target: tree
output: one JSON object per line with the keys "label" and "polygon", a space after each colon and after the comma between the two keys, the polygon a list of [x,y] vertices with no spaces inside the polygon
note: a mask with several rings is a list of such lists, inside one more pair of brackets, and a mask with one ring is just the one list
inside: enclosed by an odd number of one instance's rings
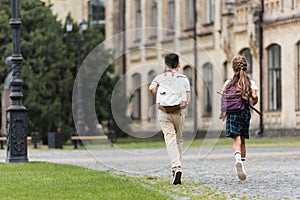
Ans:
{"label": "tree", "polygon": [[[67,138],[71,132],[75,132],[72,111],[72,95],[77,65],[76,43],[68,42],[65,29],[61,22],[57,20],[57,16],[52,14],[51,7],[45,6],[40,0],[22,0],[20,3],[20,16],[22,21],[21,32],[21,50],[23,57],[22,72],[24,83],[22,92],[24,96],[24,106],[28,108],[28,125],[27,132],[39,131],[45,144],[47,141],[47,132],[59,132],[68,133]],[[110,93],[116,81],[117,77],[113,76],[115,68],[111,65],[105,72],[102,78],[104,82],[101,82],[97,88],[97,98],[100,98],[100,103],[96,102],[96,106],[97,118],[100,123],[105,120],[111,120],[110,107]],[[1,0],[0,21],[0,47],[1,63],[5,63],[5,59],[12,54],[11,33],[9,24],[10,14],[10,0]],[[87,54],[105,38],[99,31],[89,27],[86,34],[86,40],[82,50],[81,58],[82,62]],[[78,24],[74,23],[74,30],[68,37],[74,40],[81,37]],[[0,88],[2,89],[6,74],[5,67],[0,67]],[[103,50],[99,56],[103,56],[103,61],[112,57],[112,52]],[[95,72],[91,71],[87,74],[95,74]]]}
{"label": "tree", "polygon": [[[69,65],[69,61],[65,57],[67,51],[66,47],[62,41],[63,31],[61,23],[57,21],[57,17],[52,14],[50,7],[44,6],[42,2],[33,0],[22,0],[20,3],[20,16],[22,20],[21,33],[21,50],[23,57],[22,71],[24,83],[22,91],[24,95],[24,104],[28,109],[28,133],[35,131],[39,131],[42,135],[42,137],[45,141],[48,131],[69,131],[72,126],[72,118],[68,115],[70,108],[67,98],[73,78]],[[1,26],[6,28],[1,30],[0,36],[1,44],[0,52],[2,61],[11,54],[11,32],[8,24],[10,16],[10,0],[1,0]],[[1,83],[3,83],[3,77],[5,77],[5,73],[2,69],[1,74]]]}

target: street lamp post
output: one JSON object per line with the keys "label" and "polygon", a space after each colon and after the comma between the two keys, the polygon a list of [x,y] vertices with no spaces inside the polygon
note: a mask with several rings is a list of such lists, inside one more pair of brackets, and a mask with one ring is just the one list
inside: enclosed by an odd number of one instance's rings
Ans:
{"label": "street lamp post", "polygon": [[[75,120],[76,126],[76,135],[81,134],[79,135],[84,135],[85,130],[84,125],[84,113],[83,104],[82,87],[83,85],[82,80],[82,76],[79,72],[80,67],[81,63],[81,52],[83,45],[85,42],[85,34],[87,30],[88,26],[88,24],[83,20],[80,24],[80,31],[82,32],[82,36],[76,39],[77,49],[77,72],[76,91],[76,97],[77,111],[76,115],[77,119]],[[73,26],[72,22],[68,21],[66,24],[66,31],[69,33],[73,31]]]}
{"label": "street lamp post", "polygon": [[11,15],[10,24],[12,32],[12,49],[13,53],[11,57],[12,67],[13,71],[12,76],[10,97],[11,101],[11,106],[7,110],[7,152],[6,163],[23,163],[28,162],[27,149],[27,138],[26,127],[27,109],[22,105],[23,95],[21,90],[22,88],[23,82],[21,74],[21,68],[23,59],[20,48],[20,32],[21,20],[19,16],[19,0],[11,0]]}

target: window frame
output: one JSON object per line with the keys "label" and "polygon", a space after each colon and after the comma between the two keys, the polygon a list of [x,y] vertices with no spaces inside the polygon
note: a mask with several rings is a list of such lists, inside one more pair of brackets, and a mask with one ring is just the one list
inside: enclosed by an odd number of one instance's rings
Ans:
{"label": "window frame", "polygon": [[[188,77],[190,84],[191,91],[190,96],[191,94],[190,98],[191,102],[194,102],[195,100],[195,94],[193,90],[195,89],[192,88],[193,82],[193,70],[191,66],[190,65],[186,65],[183,69],[184,74]],[[192,118],[193,116],[193,110],[195,109],[193,104],[188,106],[187,105],[186,113],[185,117],[188,118]]]}
{"label": "window frame", "polygon": [[210,24],[214,23],[215,19],[215,4],[214,0],[206,0],[206,4],[205,7],[206,5],[205,18],[205,22],[206,24]]}
{"label": "window frame", "polygon": [[142,21],[141,4],[141,0],[135,0],[135,23],[136,33],[135,37],[137,43],[138,42],[141,40],[142,35],[141,30],[142,25]]}
{"label": "window frame", "polygon": [[[151,93],[149,91],[148,96],[148,107],[149,112],[151,112],[148,116],[148,120],[152,120],[157,118],[156,103],[156,99],[154,98],[153,97]],[[148,72],[148,81],[150,85],[152,81],[155,78],[156,74],[154,70],[152,70]],[[153,107],[154,105],[154,109]]]}
{"label": "window frame", "polygon": [[204,116],[210,117],[212,116],[213,100],[212,94],[213,90],[213,66],[211,63],[207,63],[203,65],[203,72],[204,76],[203,81],[204,79],[204,85],[207,87],[203,90],[204,92]]}
{"label": "window frame", "polygon": [[168,3],[168,28],[171,29],[175,29],[175,21],[176,13],[175,2],[174,0],[170,0]]}
{"label": "window frame", "polygon": [[157,4],[157,0],[152,0],[151,5],[151,27],[153,27],[152,31],[151,32],[151,36],[149,37],[153,38],[156,38],[157,36],[157,29],[156,29],[158,26],[158,13]]}
{"label": "window frame", "polygon": [[105,31],[105,5],[101,5],[101,2],[93,3],[93,1],[89,1],[88,4],[88,11],[89,25],[92,27],[98,28],[103,34]]}
{"label": "window frame", "polygon": [[253,74],[253,56],[252,56],[250,48],[245,48],[241,50],[239,54],[246,57],[246,58],[248,65],[247,70],[247,74],[252,80]]}
{"label": "window frame", "polygon": [[228,71],[229,65],[228,61],[225,61],[223,64],[223,71],[224,69],[223,78],[223,82],[225,83],[228,79]]}
{"label": "window frame", "polygon": [[281,47],[277,44],[272,44],[267,48],[268,62],[268,110],[271,111],[280,111],[282,107],[282,85],[281,64]]}
{"label": "window frame", "polygon": [[194,16],[195,18],[194,13],[194,9],[195,5],[194,4],[194,0],[186,0],[186,29],[190,29],[194,27],[194,20],[195,22]]}
{"label": "window frame", "polygon": [[137,73],[136,73],[132,75],[132,79],[133,89],[134,89],[132,95],[133,110],[132,111],[132,119],[135,120],[141,120],[141,108],[142,110],[141,103],[141,74]]}
{"label": "window frame", "polygon": [[297,107],[297,110],[300,110],[300,40],[297,44],[297,105],[296,103]]}

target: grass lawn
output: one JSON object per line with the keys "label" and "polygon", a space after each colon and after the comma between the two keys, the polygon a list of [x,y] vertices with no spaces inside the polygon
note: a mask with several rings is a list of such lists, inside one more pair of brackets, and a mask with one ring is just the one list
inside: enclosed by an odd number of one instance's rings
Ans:
{"label": "grass lawn", "polygon": [[108,172],[103,172],[91,170],[84,168],[69,165],[35,162],[23,164],[10,164],[0,163],[0,169],[1,173],[0,180],[2,184],[0,188],[0,199],[7,200],[41,200],[51,200],[55,199],[60,200],[74,200],[81,199],[88,200],[93,199],[98,200],[141,200],[159,200],[178,199],[178,197],[188,197],[192,199],[216,199],[220,200],[227,199],[227,195],[223,193],[219,193],[206,186],[201,182],[196,183],[192,182],[181,185],[174,185],[170,184],[170,180],[166,180],[162,178],[146,176],[138,177],[130,177],[123,175],[115,175]]}
{"label": "grass lawn", "polygon": [[9,200],[10,199],[14,200],[27,199],[33,200],[38,199],[73,199],[97,199],[106,200],[123,199],[121,200],[141,199],[145,200],[149,199],[172,199],[167,195],[145,187],[141,183],[134,182],[127,177],[119,177],[112,175],[107,172],[101,172],[73,166],[47,163],[30,162],[32,163],[20,164],[0,164],[0,170],[1,174],[0,179],[1,184],[0,191],[0,198]]}
{"label": "grass lawn", "polygon": [[[295,147],[299,146],[300,148],[300,138],[293,138],[251,138],[248,140],[246,140],[246,143],[247,147]],[[126,138],[119,138],[117,141],[116,146],[120,148],[128,149],[141,148],[158,148],[165,147],[164,141],[163,139],[159,139],[152,141],[147,141],[146,139]],[[215,147],[231,147],[233,143],[232,139],[228,138],[220,138],[216,139],[195,139],[194,141],[188,142],[187,142],[190,146],[191,147],[198,148],[204,146],[209,146],[213,145]]]}
{"label": "grass lawn", "polygon": [[[73,166],[48,163],[32,162],[24,164],[8,164],[0,163],[0,180],[1,184],[0,191],[0,199],[10,200],[21,199],[31,200],[40,199],[102,199],[116,200],[120,199],[124,200],[139,199],[147,200],[158,199],[172,199],[173,195],[189,197],[192,199],[228,199],[227,195],[218,193],[212,189],[207,187],[202,183],[186,182],[185,184],[177,186],[170,184],[170,180],[166,180],[162,178],[146,176],[140,177],[130,177],[112,174],[109,172],[101,172]],[[259,138],[247,140],[247,147],[259,148],[262,147],[300,147],[300,138]],[[164,143],[163,139],[154,141],[139,140],[134,138],[120,138],[116,145],[121,148],[151,148],[164,147]],[[198,148],[207,145],[217,147],[226,147],[231,148],[232,144],[232,139],[222,138],[217,140],[211,139],[197,139],[192,142],[191,147]],[[43,150],[47,150],[46,146],[44,149],[38,149],[38,151]],[[64,149],[70,149],[73,147],[70,146]]]}

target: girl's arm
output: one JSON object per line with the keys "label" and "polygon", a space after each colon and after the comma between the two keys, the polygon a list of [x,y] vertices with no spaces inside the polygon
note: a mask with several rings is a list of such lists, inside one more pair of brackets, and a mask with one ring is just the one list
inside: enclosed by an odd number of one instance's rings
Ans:
{"label": "girl's arm", "polygon": [[252,94],[251,94],[253,106],[257,104],[258,102],[258,100],[257,91],[252,89]]}

